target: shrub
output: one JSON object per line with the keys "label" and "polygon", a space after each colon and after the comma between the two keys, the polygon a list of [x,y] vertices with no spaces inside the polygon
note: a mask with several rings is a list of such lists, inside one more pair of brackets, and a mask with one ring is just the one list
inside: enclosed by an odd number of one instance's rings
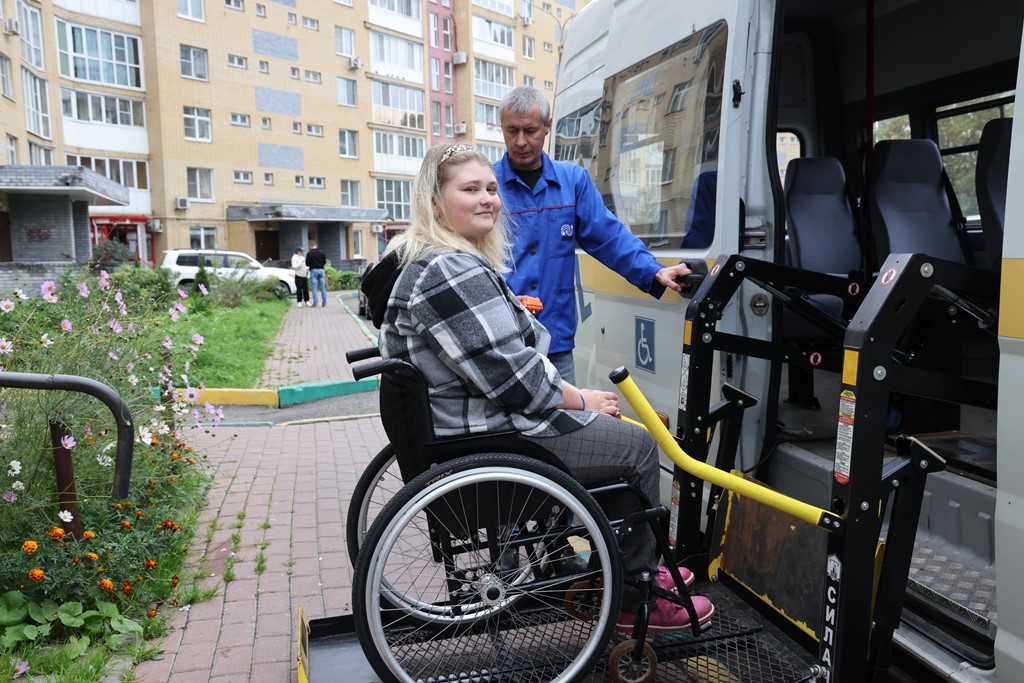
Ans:
{"label": "shrub", "polygon": [[135,260],[135,253],[125,244],[115,240],[104,240],[93,246],[91,261],[95,263],[125,263]]}
{"label": "shrub", "polygon": [[[42,284],[42,298],[29,299],[22,291],[0,301],[0,370],[90,377],[112,387],[129,406],[136,438],[129,497],[121,501],[110,498],[114,474],[114,422],[107,408],[91,396],[63,391],[5,390],[0,445],[0,585],[15,593],[0,596],[0,625],[6,626],[1,645],[95,629],[116,634],[172,594],[208,479],[201,465],[203,458],[187,442],[188,427],[216,425],[223,415],[213,405],[198,405],[199,388],[188,385],[187,372],[205,340],[188,328],[188,300],[167,288],[144,289],[143,282],[160,283],[163,273],[126,267],[111,275],[104,271],[59,291],[53,281]],[[77,495],[77,521],[58,495],[54,472],[54,454],[48,437],[51,425],[67,434],[62,446],[71,452]],[[86,533],[73,537],[77,525]]]}
{"label": "shrub", "polygon": [[359,281],[359,274],[351,271],[339,271],[329,266],[325,269],[327,280],[327,287],[329,291],[346,290],[355,289]]}

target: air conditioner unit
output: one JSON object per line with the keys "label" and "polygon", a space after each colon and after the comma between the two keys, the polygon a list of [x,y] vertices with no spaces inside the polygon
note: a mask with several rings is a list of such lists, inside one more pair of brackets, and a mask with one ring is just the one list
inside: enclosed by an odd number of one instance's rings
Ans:
{"label": "air conditioner unit", "polygon": [[189,199],[180,197],[175,199],[175,210],[187,210],[189,207]]}
{"label": "air conditioner unit", "polygon": [[373,234],[379,234],[383,233],[383,225],[379,224],[373,224],[371,228]]}
{"label": "air conditioner unit", "polygon": [[355,56],[349,58],[349,68],[352,70],[359,70],[362,66],[362,62],[360,57]]}
{"label": "air conditioner unit", "polygon": [[147,225],[151,233],[164,233],[164,227],[161,219],[154,218],[147,221]]}
{"label": "air conditioner unit", "polygon": [[523,15],[521,17],[522,25],[527,26],[531,25],[535,22],[533,16]]}
{"label": "air conditioner unit", "polygon": [[12,35],[20,35],[20,27],[19,20],[15,18],[9,18],[3,22],[3,30],[5,34]]}
{"label": "air conditioner unit", "polygon": [[468,130],[468,125],[465,123],[458,123],[454,125],[454,133],[457,135],[463,135],[467,134]]}
{"label": "air conditioner unit", "polygon": [[468,56],[466,52],[454,52],[452,61],[456,65],[461,65],[466,64],[468,60]]}

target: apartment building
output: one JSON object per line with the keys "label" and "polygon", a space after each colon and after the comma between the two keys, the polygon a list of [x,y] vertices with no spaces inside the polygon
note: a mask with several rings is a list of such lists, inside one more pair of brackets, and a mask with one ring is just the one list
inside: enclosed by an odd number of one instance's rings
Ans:
{"label": "apartment building", "polygon": [[[288,258],[295,248],[316,239],[334,263],[346,268],[376,258],[390,229],[410,218],[411,186],[427,146],[445,140],[468,140],[496,161],[504,152],[497,116],[498,101],[514,85],[533,84],[553,97],[561,33],[586,0],[186,0],[0,0],[0,118],[7,166],[0,167],[0,261],[83,259],[100,239],[121,240],[145,261],[155,263],[164,249],[193,246],[244,250],[262,260]],[[72,249],[24,249],[25,231],[38,224],[24,210],[42,197],[58,197]]]}

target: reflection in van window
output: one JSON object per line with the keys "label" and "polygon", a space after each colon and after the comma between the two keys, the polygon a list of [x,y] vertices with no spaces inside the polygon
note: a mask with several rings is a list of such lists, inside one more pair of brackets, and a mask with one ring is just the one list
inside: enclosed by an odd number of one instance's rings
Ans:
{"label": "reflection in van window", "polygon": [[[720,124],[722,109],[722,82],[727,42],[726,24],[720,21],[656,53],[604,81],[603,107],[597,102],[561,120],[556,136],[556,153],[567,159],[577,159],[589,170],[607,205],[650,249],[707,248],[714,238]],[[596,154],[596,166],[584,153]],[[592,149],[596,133],[597,149]]]}

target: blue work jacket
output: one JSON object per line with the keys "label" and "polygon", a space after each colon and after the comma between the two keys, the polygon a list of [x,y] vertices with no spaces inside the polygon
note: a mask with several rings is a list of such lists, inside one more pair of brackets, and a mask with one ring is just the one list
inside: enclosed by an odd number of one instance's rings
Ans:
{"label": "blue work jacket", "polygon": [[543,166],[541,175],[532,191],[513,171],[507,153],[495,166],[502,202],[513,241],[513,270],[505,276],[507,283],[514,294],[539,297],[544,307],[537,317],[551,334],[550,354],[573,350],[577,321],[574,285],[576,245],[643,291],[659,299],[666,288],[655,280],[656,273],[663,268],[640,240],[629,231],[607,208],[587,172],[580,166],[552,160],[542,152]]}

